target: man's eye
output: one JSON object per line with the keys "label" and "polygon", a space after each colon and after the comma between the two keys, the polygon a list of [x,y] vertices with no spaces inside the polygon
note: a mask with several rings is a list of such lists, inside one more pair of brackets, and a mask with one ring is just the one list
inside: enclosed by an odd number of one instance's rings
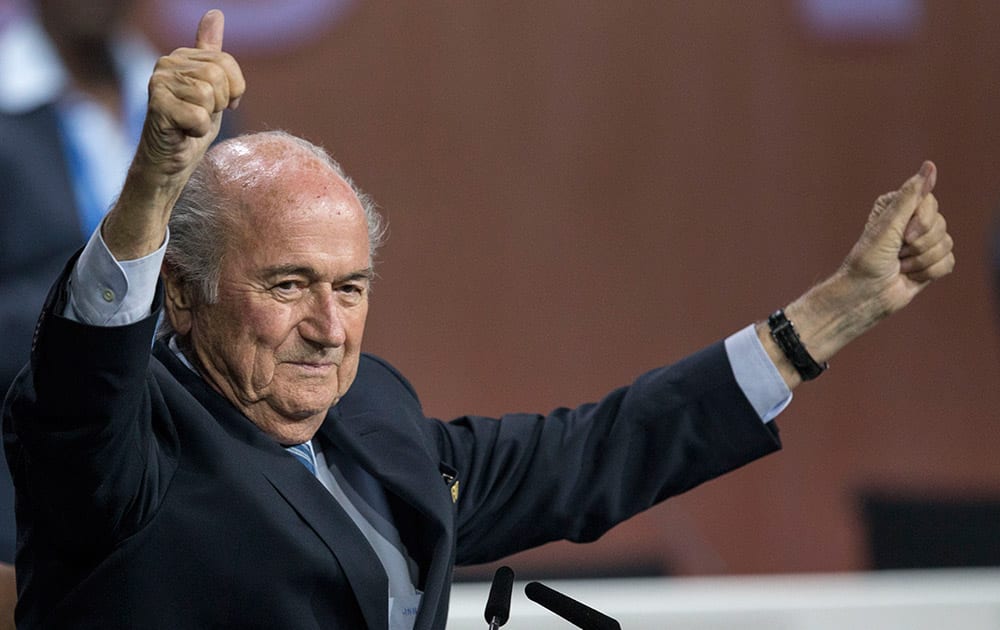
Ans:
{"label": "man's eye", "polygon": [[272,291],[283,294],[287,294],[297,292],[300,288],[298,282],[291,280],[286,281],[275,284],[272,288]]}
{"label": "man's eye", "polygon": [[345,284],[347,285],[342,285],[337,288],[338,292],[345,296],[345,299],[357,301],[365,294],[365,286],[354,284]]}

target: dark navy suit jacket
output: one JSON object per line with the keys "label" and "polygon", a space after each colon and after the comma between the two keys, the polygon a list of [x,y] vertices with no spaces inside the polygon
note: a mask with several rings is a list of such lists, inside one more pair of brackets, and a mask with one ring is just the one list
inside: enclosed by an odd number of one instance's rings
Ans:
{"label": "dark navy suit jacket", "polygon": [[[347,514],[307,470],[159,344],[150,352],[156,315],[130,326],[97,329],[59,317],[60,290],[49,300],[33,344],[31,373],[18,379],[4,412],[4,438],[18,494],[18,628],[385,628],[387,623],[386,578],[376,557]],[[736,384],[721,342],[675,365],[650,372],[596,403],[543,415],[514,414],[498,419],[468,416],[447,423],[425,417],[413,388],[382,359],[363,355],[355,382],[319,430],[383,484],[404,543],[419,567],[419,588],[425,593],[415,626],[422,630],[444,628],[453,565],[488,561],[556,539],[589,541],[638,511],[779,448],[775,429],[761,422]]]}
{"label": "dark navy suit jacket", "polygon": [[[83,232],[60,134],[56,107],[50,104],[25,113],[0,113],[0,332],[0,401],[18,372],[28,361],[32,333],[53,279],[58,277],[65,263],[85,242],[87,236]],[[0,452],[0,561],[13,562],[14,538],[13,494],[7,467]],[[227,115],[219,139],[231,136],[237,124]]]}

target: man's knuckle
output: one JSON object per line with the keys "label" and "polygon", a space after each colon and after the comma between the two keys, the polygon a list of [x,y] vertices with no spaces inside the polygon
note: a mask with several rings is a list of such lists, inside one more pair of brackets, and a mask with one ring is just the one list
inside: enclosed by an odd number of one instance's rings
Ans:
{"label": "man's knuckle", "polygon": [[202,81],[194,81],[194,87],[197,93],[198,104],[204,107],[214,107],[215,99],[215,89],[212,83]]}

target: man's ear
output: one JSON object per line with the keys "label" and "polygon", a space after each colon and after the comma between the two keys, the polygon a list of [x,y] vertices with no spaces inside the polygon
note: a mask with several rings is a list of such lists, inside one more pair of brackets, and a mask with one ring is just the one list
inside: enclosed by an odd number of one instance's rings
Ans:
{"label": "man's ear", "polygon": [[178,280],[175,274],[170,273],[168,269],[164,268],[162,277],[165,289],[165,311],[172,327],[180,336],[185,336],[189,333],[192,326],[193,314],[193,304],[186,285]]}

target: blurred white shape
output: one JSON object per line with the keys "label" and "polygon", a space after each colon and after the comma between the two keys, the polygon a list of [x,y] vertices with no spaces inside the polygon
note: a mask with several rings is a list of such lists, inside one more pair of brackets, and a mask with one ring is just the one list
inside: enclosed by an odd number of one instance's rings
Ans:
{"label": "blurred white shape", "polygon": [[201,16],[211,8],[221,9],[225,15],[225,49],[237,52],[257,52],[274,53],[294,48],[316,38],[329,30],[355,4],[355,0],[157,0],[155,4],[156,24],[163,29],[168,41],[186,41],[190,39]]}
{"label": "blurred white shape", "polygon": [[903,39],[915,33],[923,20],[924,8],[922,0],[799,0],[800,15],[807,28],[815,35],[825,39],[839,39],[856,40],[860,39],[891,40]]}
{"label": "blurred white shape", "polygon": [[[618,620],[625,630],[851,630],[855,629],[900,630],[997,630],[1000,626],[1000,568],[990,568],[856,573],[666,578],[641,578],[551,581],[546,584]],[[448,623],[448,630],[479,630],[485,627],[483,615],[489,584],[485,583],[460,583],[453,586]],[[515,584],[508,627],[515,629],[566,630],[570,624],[525,598],[522,583]]]}

